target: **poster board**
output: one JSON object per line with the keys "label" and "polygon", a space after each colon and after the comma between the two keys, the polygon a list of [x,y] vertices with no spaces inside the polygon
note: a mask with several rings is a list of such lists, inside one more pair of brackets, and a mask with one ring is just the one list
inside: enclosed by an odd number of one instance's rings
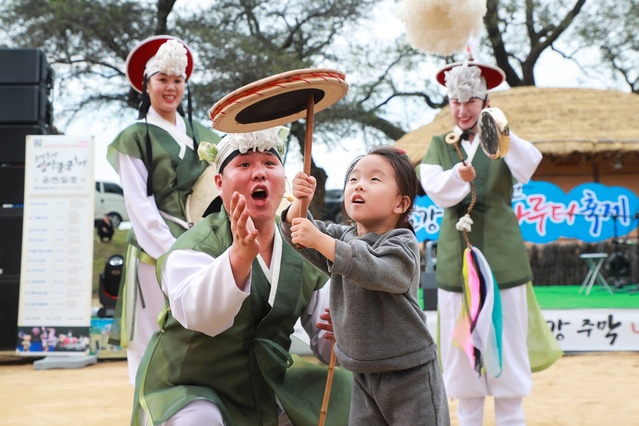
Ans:
{"label": "poster board", "polygon": [[84,355],[89,353],[91,313],[93,254],[94,204],[94,145],[92,137],[57,135],[28,135],[26,141],[24,210],[17,341],[16,352],[23,356]]}

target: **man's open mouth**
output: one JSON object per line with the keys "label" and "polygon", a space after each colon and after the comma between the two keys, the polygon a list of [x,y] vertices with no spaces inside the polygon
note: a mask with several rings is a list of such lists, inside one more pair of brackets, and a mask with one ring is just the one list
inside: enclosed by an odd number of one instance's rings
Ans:
{"label": "man's open mouth", "polygon": [[251,195],[253,199],[260,200],[265,200],[267,197],[267,193],[264,189],[258,188],[259,189],[255,189]]}

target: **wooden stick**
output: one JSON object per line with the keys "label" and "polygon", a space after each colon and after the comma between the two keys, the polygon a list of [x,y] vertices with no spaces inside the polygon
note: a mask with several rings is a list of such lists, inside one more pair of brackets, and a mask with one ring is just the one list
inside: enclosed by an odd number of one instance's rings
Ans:
{"label": "wooden stick", "polygon": [[[312,147],[312,142],[314,122],[314,96],[312,91],[310,91],[307,105],[306,120],[304,156],[303,172],[309,176],[311,175]],[[306,217],[306,213],[308,209],[309,203],[308,197],[301,199],[301,204],[300,217]]]}
{"label": "wooden stick", "polygon": [[324,426],[325,420],[327,415],[327,411],[332,385],[336,360],[335,350],[334,349],[335,341],[333,341],[330,360],[328,370],[328,372],[324,395],[320,413],[318,426]]}
{"label": "wooden stick", "polygon": [[[314,94],[310,91],[307,105],[304,156],[303,172],[309,176],[311,175],[312,149],[312,141],[314,122]],[[319,426],[324,426],[332,385],[336,360],[334,348],[335,341],[333,341],[324,395],[319,418]],[[300,217],[306,217],[309,204],[308,197],[304,197],[301,201]]]}

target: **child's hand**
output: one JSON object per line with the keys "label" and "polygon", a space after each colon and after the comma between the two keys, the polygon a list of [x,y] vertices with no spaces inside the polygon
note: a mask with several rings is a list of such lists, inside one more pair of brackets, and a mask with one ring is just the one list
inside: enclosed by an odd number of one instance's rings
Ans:
{"label": "child's hand", "polygon": [[307,176],[304,172],[300,172],[296,174],[293,180],[292,185],[293,194],[295,198],[300,199],[308,197],[309,204],[313,196],[315,191],[316,185],[316,179],[312,176]]}
{"label": "child's hand", "polygon": [[326,307],[325,310],[326,313],[321,314],[319,318],[327,322],[319,322],[315,325],[320,329],[325,330],[326,332],[323,337],[328,340],[335,340],[333,331],[332,320],[329,307]]}
{"label": "child's hand", "polygon": [[319,240],[324,234],[316,228],[312,222],[306,218],[298,218],[292,218],[291,235],[293,244],[297,244],[311,249],[315,248]]}

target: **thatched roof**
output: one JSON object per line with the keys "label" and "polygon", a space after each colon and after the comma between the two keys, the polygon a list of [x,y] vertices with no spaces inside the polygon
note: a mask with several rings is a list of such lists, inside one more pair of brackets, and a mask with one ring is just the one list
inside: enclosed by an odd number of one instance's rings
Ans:
{"label": "thatched roof", "polygon": [[[577,156],[591,158],[618,156],[621,152],[625,155],[639,155],[639,95],[607,90],[520,87],[491,93],[491,106],[501,108],[507,117],[511,130],[519,136],[532,142],[543,153],[545,158],[556,159],[566,159]],[[406,134],[396,142],[395,146],[405,149],[415,164],[420,162],[425,154],[433,136],[451,131],[454,124],[447,105],[431,123]]]}

